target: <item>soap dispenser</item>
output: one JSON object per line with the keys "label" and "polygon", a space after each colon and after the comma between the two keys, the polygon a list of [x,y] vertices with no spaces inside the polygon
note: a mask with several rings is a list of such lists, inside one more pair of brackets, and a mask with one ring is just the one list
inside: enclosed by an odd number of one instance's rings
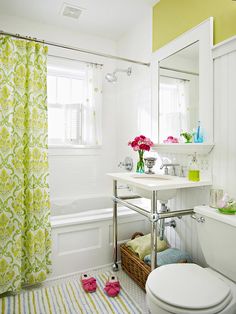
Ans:
{"label": "soap dispenser", "polygon": [[200,181],[200,173],[199,166],[197,160],[196,154],[195,152],[192,156],[192,158],[189,164],[188,171],[188,177],[189,181]]}

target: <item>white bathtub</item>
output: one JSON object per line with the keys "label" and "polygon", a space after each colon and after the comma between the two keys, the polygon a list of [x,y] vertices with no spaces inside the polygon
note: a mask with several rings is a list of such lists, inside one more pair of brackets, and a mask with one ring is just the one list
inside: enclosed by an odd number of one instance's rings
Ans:
{"label": "white bathtub", "polygon": [[89,196],[85,196],[75,199],[52,199],[51,202],[51,217],[55,216],[71,214],[79,213],[90,210],[107,208],[111,208],[112,206],[112,201],[110,196],[104,195],[93,195]]}
{"label": "white bathtub", "polygon": [[[52,277],[56,277],[78,272],[92,268],[98,267],[112,263],[112,204],[111,197],[103,195],[99,196],[94,196],[80,198],[76,200],[51,200],[52,213],[51,217],[52,233],[52,254],[53,270]],[[118,221],[119,229],[118,238],[119,242],[123,242],[129,239],[134,232],[139,231],[148,232],[148,224],[144,217],[124,207],[119,207],[118,214]]]}

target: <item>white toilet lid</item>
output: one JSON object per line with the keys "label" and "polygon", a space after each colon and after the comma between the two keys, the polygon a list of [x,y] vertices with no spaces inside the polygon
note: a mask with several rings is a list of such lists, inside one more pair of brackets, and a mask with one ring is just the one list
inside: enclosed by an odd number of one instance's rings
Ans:
{"label": "white toilet lid", "polygon": [[212,308],[218,305],[226,299],[231,294],[229,286],[222,280],[216,277],[210,272],[203,268],[195,264],[170,264],[158,268],[151,272],[149,276],[146,284],[154,296],[160,300],[172,306],[175,306],[180,308],[196,310]]}

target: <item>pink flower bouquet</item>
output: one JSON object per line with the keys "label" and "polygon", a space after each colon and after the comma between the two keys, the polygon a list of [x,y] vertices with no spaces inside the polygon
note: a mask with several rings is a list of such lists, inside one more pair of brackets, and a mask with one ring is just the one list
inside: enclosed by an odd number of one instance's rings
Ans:
{"label": "pink flower bouquet", "polygon": [[150,149],[153,145],[153,142],[148,138],[143,135],[141,135],[137,137],[136,136],[134,140],[129,142],[128,145],[132,147],[134,151],[138,151],[139,155],[139,160],[137,164],[136,172],[143,173],[144,173],[144,161],[143,159],[144,151],[150,151]]}

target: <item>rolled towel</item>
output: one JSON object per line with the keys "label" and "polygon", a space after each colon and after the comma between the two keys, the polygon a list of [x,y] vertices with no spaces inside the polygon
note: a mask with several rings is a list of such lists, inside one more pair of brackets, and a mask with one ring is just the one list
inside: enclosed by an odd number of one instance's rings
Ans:
{"label": "rolled towel", "polygon": [[[151,236],[152,235],[148,234],[147,235],[136,238],[127,242],[126,245],[126,246],[139,256],[140,259],[143,260],[145,256],[151,253]],[[157,237],[157,251],[160,252],[168,248],[169,246],[167,242],[168,241],[162,240],[161,241],[159,237]]]}
{"label": "rolled towel", "polygon": [[[157,265],[160,266],[168,264],[178,263],[182,262],[186,262],[191,263],[192,261],[192,259],[190,255],[186,252],[180,250],[176,248],[169,248],[165,250],[165,251],[157,253]],[[151,256],[150,254],[144,257],[144,262],[149,265],[151,265]]]}

